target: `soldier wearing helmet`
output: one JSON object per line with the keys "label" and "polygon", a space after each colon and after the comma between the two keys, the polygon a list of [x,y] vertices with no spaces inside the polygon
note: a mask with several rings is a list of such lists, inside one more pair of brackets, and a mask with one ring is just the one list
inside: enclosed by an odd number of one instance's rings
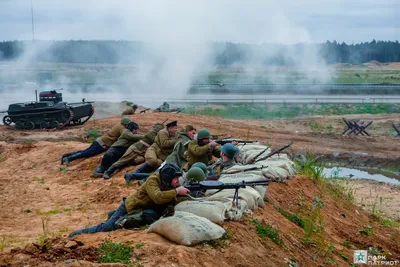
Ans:
{"label": "soldier wearing helmet", "polygon": [[132,104],[132,105],[125,109],[122,113],[122,115],[131,115],[135,114],[135,113],[138,108],[138,106],[136,104]]}
{"label": "soldier wearing helmet", "polygon": [[235,158],[239,155],[240,151],[237,146],[236,146],[231,143],[226,143],[228,144],[224,144],[221,148],[221,154],[219,159],[212,165],[207,168],[208,169],[208,173],[207,180],[218,180],[223,170],[226,170],[237,164],[235,160]]}
{"label": "soldier wearing helmet", "polygon": [[173,164],[165,164],[160,170],[152,174],[145,183],[143,183],[139,189],[125,199],[120,205],[117,210],[110,212],[108,220],[104,223],[88,228],[81,229],[73,232],[68,236],[70,238],[76,235],[87,233],[106,232],[115,230],[121,227],[126,228],[124,224],[119,223],[125,216],[131,216],[134,218],[131,224],[137,227],[152,223],[160,218],[165,209],[171,204],[175,204],[180,201],[187,198],[182,197],[189,193],[188,189],[179,185],[179,178],[182,174],[181,168]]}
{"label": "soldier wearing helmet", "polygon": [[197,139],[191,141],[188,145],[188,149],[186,153],[187,163],[184,169],[188,170],[193,164],[197,162],[201,162],[207,165],[212,161],[212,156],[219,157],[220,155],[220,145],[214,141],[211,141],[211,133],[205,128],[203,128],[198,131],[197,135]]}
{"label": "soldier wearing helmet", "polygon": [[97,138],[88,148],[70,153],[64,154],[61,159],[61,164],[69,165],[71,161],[81,158],[88,158],[102,153],[108,149],[120,136],[126,128],[131,121],[128,117],[123,117],[120,122],[112,127],[110,131],[100,137]]}

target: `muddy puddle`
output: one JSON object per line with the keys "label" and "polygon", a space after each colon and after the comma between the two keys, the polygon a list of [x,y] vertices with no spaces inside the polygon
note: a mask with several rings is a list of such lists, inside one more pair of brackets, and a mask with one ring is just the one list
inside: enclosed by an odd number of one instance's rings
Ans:
{"label": "muddy puddle", "polygon": [[330,167],[332,168],[325,167],[323,173],[326,178],[340,178],[363,179],[368,179],[393,184],[400,185],[400,174],[384,170],[377,169],[371,168],[357,168],[335,167]]}

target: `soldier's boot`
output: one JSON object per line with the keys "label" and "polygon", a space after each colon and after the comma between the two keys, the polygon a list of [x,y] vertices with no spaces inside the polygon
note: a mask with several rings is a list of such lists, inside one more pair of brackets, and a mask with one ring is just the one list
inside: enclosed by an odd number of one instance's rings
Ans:
{"label": "soldier's boot", "polygon": [[143,216],[143,212],[137,212],[139,213],[130,214],[119,218],[115,223],[116,230],[117,229],[123,229],[121,228],[128,229],[136,229],[141,227],[147,224],[144,217]]}
{"label": "soldier's boot", "polygon": [[96,169],[91,176],[92,177],[99,178],[103,177],[103,173],[105,170],[105,169],[102,164],[99,164],[99,165]]}
{"label": "soldier's boot", "polygon": [[70,156],[67,157],[63,159],[63,164],[67,165],[68,166],[72,161],[77,159],[82,158],[81,153],[77,152],[79,153],[75,153]]}
{"label": "soldier's boot", "polygon": [[69,153],[63,154],[61,158],[61,164],[65,163],[64,162],[64,159],[76,153],[77,152],[71,152]]}
{"label": "soldier's boot", "polygon": [[103,178],[106,179],[110,179],[113,174],[113,173],[119,168],[113,165],[110,168],[104,172]]}

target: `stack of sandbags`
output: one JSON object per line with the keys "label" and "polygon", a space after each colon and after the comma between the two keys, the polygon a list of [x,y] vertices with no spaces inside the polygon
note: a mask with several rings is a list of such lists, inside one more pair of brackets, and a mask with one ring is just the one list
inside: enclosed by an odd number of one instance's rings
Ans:
{"label": "stack of sandbags", "polygon": [[209,219],[201,217],[191,213],[180,211],[176,211],[173,216],[160,219],[152,224],[150,226],[147,230],[147,232],[152,233],[156,233],[161,235],[172,241],[182,245],[190,246],[201,242],[206,241],[217,239],[222,237],[225,231],[222,227],[210,221]]}
{"label": "stack of sandbags", "polygon": [[[295,165],[289,158],[286,154],[282,153],[278,156],[277,154],[267,159],[258,162],[253,164],[252,161],[259,153],[264,152],[256,158],[256,160],[264,157],[268,155],[271,151],[267,146],[263,145],[245,145],[240,149],[241,153],[241,160],[242,166],[238,165],[230,168],[225,172],[228,173],[236,171],[243,170],[255,167],[264,167],[257,170],[245,172],[247,173],[254,174],[254,175],[263,176],[268,179],[273,181],[282,182],[296,174],[296,170]],[[225,177],[226,174],[222,174],[221,177]]]}

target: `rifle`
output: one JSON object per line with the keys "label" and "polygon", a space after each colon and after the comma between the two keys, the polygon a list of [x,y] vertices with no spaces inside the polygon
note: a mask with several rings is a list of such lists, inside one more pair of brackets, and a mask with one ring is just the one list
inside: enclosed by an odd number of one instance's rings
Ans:
{"label": "rifle", "polygon": [[166,119],[160,124],[164,125],[165,122],[168,121],[169,118]]}
{"label": "rifle", "polygon": [[291,143],[287,145],[273,151],[266,156],[254,161],[254,163],[258,162],[262,160],[264,160],[271,157],[276,154],[278,154],[279,157],[280,152],[290,147],[293,143],[293,140]]}
{"label": "rifle", "polygon": [[252,141],[236,140],[224,140],[225,138],[223,139],[219,139],[215,140],[215,142],[221,145],[227,144],[228,143],[232,143],[234,141],[238,142],[240,144],[252,143],[256,143],[259,141]]}
{"label": "rifle", "polygon": [[194,182],[184,186],[186,188],[193,192],[196,191],[200,191],[212,189],[218,189],[217,193],[225,189],[235,189],[235,192],[233,200],[235,201],[236,199],[236,207],[238,207],[238,192],[240,188],[246,188],[246,186],[267,185],[268,185],[269,181],[261,180],[260,181],[248,182],[243,181],[239,183],[223,183],[219,181],[206,181]]}
{"label": "rifle", "polygon": [[141,115],[141,113],[145,113],[152,108],[148,108],[146,109],[145,109],[139,112]]}
{"label": "rifle", "polygon": [[240,170],[230,171],[224,172],[220,174],[217,174],[209,176],[206,177],[206,180],[218,180],[220,178],[221,174],[235,174],[243,172],[247,172],[256,170],[260,170],[266,168],[268,168],[268,166],[265,166],[263,165],[259,167],[253,167],[245,169]]}

